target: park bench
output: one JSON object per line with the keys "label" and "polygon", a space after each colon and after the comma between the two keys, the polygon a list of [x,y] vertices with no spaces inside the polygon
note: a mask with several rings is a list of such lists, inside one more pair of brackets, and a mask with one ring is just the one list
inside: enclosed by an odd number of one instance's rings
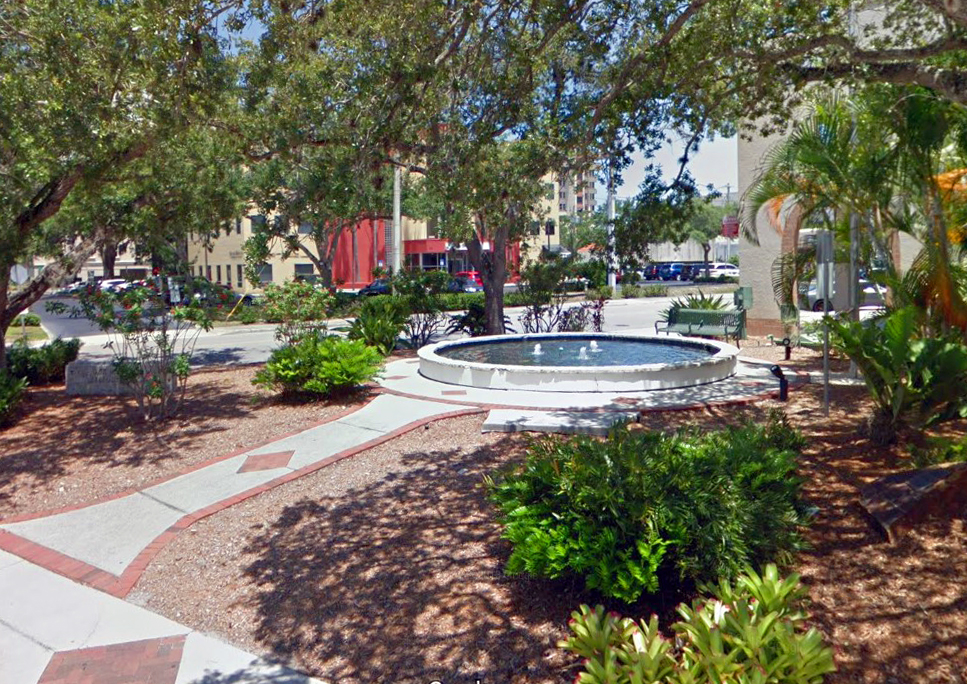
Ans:
{"label": "park bench", "polygon": [[683,335],[734,339],[738,346],[740,339],[745,336],[745,310],[711,310],[678,308],[669,310],[668,320],[664,322],[657,322],[655,326],[656,334],[661,332],[670,333],[679,333]]}

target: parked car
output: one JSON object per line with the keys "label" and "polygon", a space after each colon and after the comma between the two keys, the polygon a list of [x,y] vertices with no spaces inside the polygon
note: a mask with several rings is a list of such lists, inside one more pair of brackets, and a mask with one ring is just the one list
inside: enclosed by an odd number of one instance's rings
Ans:
{"label": "parked car", "polygon": [[483,283],[481,278],[480,273],[474,270],[468,271],[463,271],[455,273],[455,277],[463,277],[468,278],[474,281],[478,286],[482,287]]}
{"label": "parked car", "polygon": [[392,294],[392,287],[389,278],[378,278],[358,291],[359,296],[372,296],[388,294]]}
{"label": "parked car", "polygon": [[[860,302],[860,307],[867,306],[881,307],[885,305],[884,297],[884,288],[875,285],[869,281],[864,279],[859,279],[859,285],[861,293]],[[817,283],[815,281],[810,284],[806,297],[808,308],[813,311],[820,312],[824,311],[824,304],[822,299],[819,295]],[[830,300],[829,310],[833,311],[833,304]],[[835,297],[835,283],[833,286],[833,293]]]}
{"label": "parked car", "polygon": [[665,281],[676,280],[681,280],[684,268],[684,264],[676,262],[677,263],[666,264],[661,267],[660,273],[661,279]]}
{"label": "parked car", "polygon": [[103,292],[120,292],[134,285],[125,279],[117,278],[101,280],[98,284],[99,289]]}
{"label": "parked car", "polygon": [[447,291],[449,292],[462,293],[474,293],[482,291],[482,287],[474,280],[468,277],[459,275],[451,279],[447,286]]}
{"label": "parked car", "polygon": [[643,280],[656,280],[660,279],[659,273],[660,267],[656,264],[649,264],[644,267],[641,272],[641,276]]}

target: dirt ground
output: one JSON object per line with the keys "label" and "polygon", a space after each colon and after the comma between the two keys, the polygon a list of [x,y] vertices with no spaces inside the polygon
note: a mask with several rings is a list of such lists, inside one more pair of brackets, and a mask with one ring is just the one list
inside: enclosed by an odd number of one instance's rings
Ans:
{"label": "dirt ground", "polygon": [[[504,577],[501,566],[509,553],[480,485],[484,475],[521,457],[527,437],[480,434],[482,415],[438,421],[202,520],[163,549],[128,598],[204,632],[295,665],[324,680],[336,682],[471,682],[533,684],[572,682],[577,664],[554,646],[565,634],[568,615],[579,603],[598,601],[575,584]],[[656,414],[642,418],[650,429],[672,429],[689,423],[711,428],[746,418],[755,420],[780,405],[809,441],[802,463],[806,499],[817,511],[807,536],[811,545],[796,568],[809,588],[811,621],[835,648],[838,671],[826,682],[876,684],[967,681],[967,511],[923,524],[891,546],[856,504],[858,487],[902,466],[905,453],[899,446],[888,453],[871,450],[862,432],[869,401],[864,388],[833,387],[831,416],[823,417],[820,385],[794,390],[787,405],[769,399],[750,406]],[[95,401],[42,399],[17,426],[0,433],[0,515],[48,508],[156,479],[177,462],[182,468],[206,448],[209,457],[316,422],[339,406],[280,406],[253,399],[241,370],[207,373],[196,397],[204,418],[171,426],[156,440],[137,439],[129,417]],[[817,370],[819,354],[799,349],[787,364],[778,348],[743,343],[743,352],[801,370]],[[624,612],[671,617],[673,604],[670,597],[656,597]],[[104,438],[117,441],[95,449]],[[50,411],[57,422],[44,424]]]}

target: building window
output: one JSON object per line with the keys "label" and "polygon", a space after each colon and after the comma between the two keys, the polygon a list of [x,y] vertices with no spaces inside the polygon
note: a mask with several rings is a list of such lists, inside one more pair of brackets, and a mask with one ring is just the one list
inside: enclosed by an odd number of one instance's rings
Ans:
{"label": "building window", "polygon": [[294,275],[296,280],[301,280],[309,282],[313,282],[315,279],[314,265],[310,263],[306,264],[294,264]]}
{"label": "building window", "polygon": [[225,268],[225,281],[224,281],[227,286],[231,287],[231,265],[226,263]]}
{"label": "building window", "polygon": [[240,217],[235,219],[235,231],[237,235],[241,235],[242,230],[242,221]]}
{"label": "building window", "polygon": [[298,233],[302,235],[308,235],[312,233],[312,225],[304,222],[299,224],[298,229]]}
{"label": "building window", "polygon": [[264,263],[259,267],[258,274],[258,278],[260,282],[264,284],[273,282],[273,268],[271,264]]}
{"label": "building window", "polygon": [[243,265],[239,264],[237,266],[237,278],[238,288],[242,289],[244,285],[243,270]]}
{"label": "building window", "polygon": [[205,268],[206,272],[205,277],[210,281],[211,281],[212,273],[211,265],[206,265]]}
{"label": "building window", "polygon": [[221,265],[216,265],[216,282],[221,283]]}
{"label": "building window", "polygon": [[263,215],[254,215],[249,217],[253,232],[255,232],[258,228],[266,225],[267,221],[266,217]]}

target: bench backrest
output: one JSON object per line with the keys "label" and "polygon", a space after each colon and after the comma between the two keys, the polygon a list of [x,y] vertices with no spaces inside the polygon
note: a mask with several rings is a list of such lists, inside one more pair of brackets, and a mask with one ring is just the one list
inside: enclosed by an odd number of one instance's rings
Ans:
{"label": "bench backrest", "polygon": [[701,324],[713,326],[744,327],[745,310],[716,310],[686,309],[676,309],[672,312],[677,314],[673,321],[670,315],[669,322],[696,325]]}

